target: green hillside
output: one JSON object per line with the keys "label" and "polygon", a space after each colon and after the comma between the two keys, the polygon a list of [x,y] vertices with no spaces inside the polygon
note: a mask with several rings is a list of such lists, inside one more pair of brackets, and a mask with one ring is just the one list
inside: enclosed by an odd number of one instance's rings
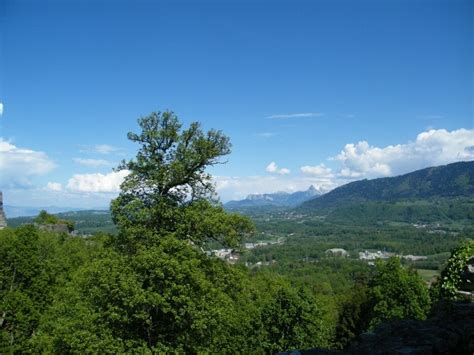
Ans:
{"label": "green hillside", "polygon": [[331,220],[341,222],[345,221],[362,223],[367,222],[371,223],[383,221],[396,221],[413,223],[418,222],[468,222],[474,220],[474,162],[461,162],[438,167],[427,168],[403,175],[395,177],[358,181],[344,185],[320,197],[307,202],[300,207],[300,211],[322,215]]}

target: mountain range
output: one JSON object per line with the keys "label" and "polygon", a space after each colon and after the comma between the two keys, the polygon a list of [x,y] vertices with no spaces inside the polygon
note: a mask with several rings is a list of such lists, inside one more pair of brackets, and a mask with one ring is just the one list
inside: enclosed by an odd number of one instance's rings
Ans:
{"label": "mountain range", "polygon": [[262,194],[254,194],[248,195],[245,199],[236,201],[230,201],[225,204],[224,207],[231,210],[260,207],[295,207],[307,201],[315,198],[321,195],[321,192],[316,189],[312,184],[306,191],[298,191],[293,193],[281,192]]}

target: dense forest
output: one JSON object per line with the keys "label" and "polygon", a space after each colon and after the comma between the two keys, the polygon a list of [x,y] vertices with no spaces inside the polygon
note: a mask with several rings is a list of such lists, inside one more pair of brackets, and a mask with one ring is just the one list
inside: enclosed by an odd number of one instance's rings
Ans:
{"label": "dense forest", "polygon": [[[127,134],[130,140],[140,145],[135,159],[123,162],[119,168],[130,171],[121,186],[121,193],[110,205],[114,230],[98,232],[92,229],[82,237],[45,230],[44,225],[66,223],[67,215],[56,217],[43,212],[30,224],[14,226],[0,230],[0,353],[155,353],[159,352],[212,353],[272,353],[291,349],[324,348],[343,349],[363,333],[390,319],[425,319],[440,300],[456,300],[463,265],[474,250],[472,229],[466,224],[417,228],[408,224],[339,224],[283,210],[258,212],[250,217],[226,211],[215,199],[215,190],[206,169],[220,162],[222,157],[230,153],[230,140],[218,130],[204,132],[197,122],[184,129],[173,112],[157,112],[138,120],[141,132]],[[423,266],[441,271],[443,277],[429,287],[415,269],[421,265],[411,265],[396,257],[376,261],[373,266],[356,258],[328,255],[324,250],[337,247],[346,249],[352,254],[367,249],[381,249],[401,253],[416,253],[430,255]],[[217,246],[240,251],[241,259],[233,265],[205,252]],[[242,249],[243,242],[258,241],[262,238],[284,242],[246,251]],[[68,229],[78,228],[81,213],[74,223],[67,222]],[[109,214],[97,213],[97,220],[103,217],[110,228]],[[267,266],[255,267],[257,261],[267,261]]]}

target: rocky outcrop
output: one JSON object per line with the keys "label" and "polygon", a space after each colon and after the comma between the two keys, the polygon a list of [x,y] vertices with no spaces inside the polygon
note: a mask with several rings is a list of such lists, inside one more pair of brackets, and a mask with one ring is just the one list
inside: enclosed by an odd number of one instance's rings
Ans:
{"label": "rocky outcrop", "polygon": [[58,223],[56,224],[36,224],[36,225],[39,229],[44,230],[49,232],[60,233],[69,233],[69,230],[67,225],[66,224]]}
{"label": "rocky outcrop", "polygon": [[3,195],[1,191],[0,192],[0,229],[1,229],[7,226],[6,216],[5,215],[3,207]]}

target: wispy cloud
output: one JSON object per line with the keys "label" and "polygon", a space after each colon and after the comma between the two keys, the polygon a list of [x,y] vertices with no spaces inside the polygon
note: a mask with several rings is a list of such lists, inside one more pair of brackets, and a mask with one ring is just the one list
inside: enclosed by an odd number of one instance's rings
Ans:
{"label": "wispy cloud", "polygon": [[106,144],[97,144],[99,145],[86,146],[82,146],[80,150],[80,152],[92,153],[96,153],[106,155],[113,153],[118,153],[123,151],[123,149],[118,147],[113,146]]}
{"label": "wispy cloud", "polygon": [[4,106],[2,102],[0,102],[0,116],[2,116],[4,111]]}
{"label": "wispy cloud", "polygon": [[266,118],[271,119],[286,119],[305,118],[312,118],[324,116],[324,113],[293,113],[289,114],[274,114],[266,117]]}
{"label": "wispy cloud", "polygon": [[86,166],[93,167],[109,166],[113,165],[113,163],[109,161],[101,159],[91,159],[77,158],[73,158],[74,162],[78,163],[78,164]]}

